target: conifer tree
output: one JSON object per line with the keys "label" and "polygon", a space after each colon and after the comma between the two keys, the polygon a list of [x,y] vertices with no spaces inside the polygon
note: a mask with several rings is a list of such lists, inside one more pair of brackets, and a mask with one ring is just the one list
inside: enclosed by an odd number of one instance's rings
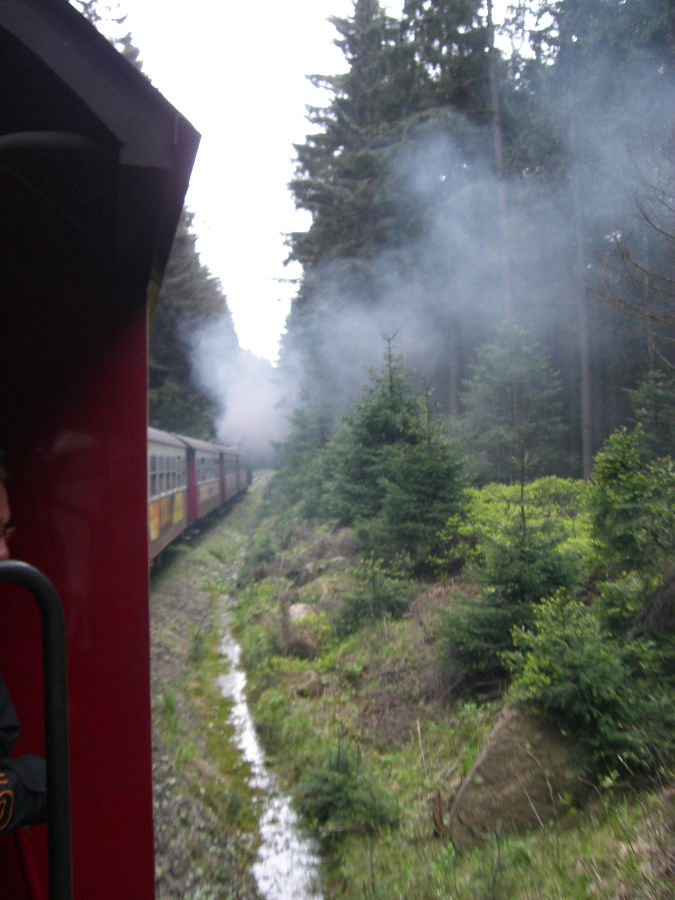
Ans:
{"label": "conifer tree", "polygon": [[[570,255],[572,280],[570,293],[577,330],[581,451],[584,476],[590,476],[594,446],[601,428],[593,399],[600,386],[594,349],[598,343],[588,275],[600,237],[616,229],[617,203],[623,192],[614,182],[615,160],[607,164],[600,149],[611,145],[620,134],[625,147],[640,137],[665,113],[657,91],[652,90],[662,75],[672,75],[672,4],[660,0],[637,0],[632,4],[613,0],[542,0],[535,4],[536,26],[531,33],[531,43],[542,69],[546,70],[546,100],[551,109],[563,110],[563,134],[567,166],[569,216],[573,226],[573,245],[563,250]],[[644,98],[638,111],[635,101],[641,86]]]}
{"label": "conifer tree", "polygon": [[[196,237],[192,230],[193,214],[183,209],[168,263],[159,300],[153,316],[150,333],[149,404],[150,424],[161,429],[180,432],[207,439],[214,438],[215,405],[194,381],[191,362],[190,335],[197,326],[228,314],[226,302],[220,283],[200,261],[196,248]],[[223,354],[235,354],[239,346],[231,324],[229,345],[223,347]]]}
{"label": "conifer tree", "polygon": [[564,429],[560,416],[560,382],[548,359],[522,330],[513,326],[502,330],[495,341],[481,348],[461,396],[463,408],[456,427],[468,460],[468,470],[479,482],[516,480],[524,467],[529,478],[557,471],[565,475],[565,455],[561,448]]}
{"label": "conifer tree", "polygon": [[325,509],[328,514],[346,524],[356,524],[361,549],[377,558],[392,559],[404,553],[412,565],[424,564],[432,553],[439,549],[439,533],[450,517],[458,513],[462,501],[463,481],[460,458],[433,421],[429,389],[422,395],[414,388],[413,377],[393,350],[393,336],[387,336],[383,367],[370,372],[370,382],[324,453],[323,462]]}
{"label": "conifer tree", "polygon": [[385,14],[378,0],[356,0],[352,18],[330,18],[339,35],[335,42],[342,51],[349,66],[347,73],[331,76],[314,75],[309,79],[316,85],[327,89],[334,95],[327,109],[311,108],[308,120],[320,130],[308,136],[304,144],[296,145],[297,161],[295,177],[290,185],[297,207],[308,210],[313,217],[308,233],[295,233],[290,237],[291,258],[310,266],[323,259],[364,255],[382,242],[386,234],[383,223],[386,213],[378,187],[383,177],[383,157],[381,151],[387,140],[386,129],[404,115],[413,102],[406,67],[401,65],[402,51],[397,23]]}
{"label": "conifer tree", "polygon": [[404,0],[402,23],[406,38],[413,48],[417,65],[416,71],[422,85],[421,92],[425,106],[444,106],[463,112],[475,121],[488,123],[490,112],[488,68],[488,36],[486,26],[481,17],[482,0],[436,0],[432,4],[422,0]]}

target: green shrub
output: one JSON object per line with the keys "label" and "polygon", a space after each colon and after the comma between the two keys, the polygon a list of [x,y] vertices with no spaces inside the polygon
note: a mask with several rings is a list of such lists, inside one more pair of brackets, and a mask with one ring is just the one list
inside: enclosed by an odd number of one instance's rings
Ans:
{"label": "green shrub", "polygon": [[658,576],[675,556],[675,464],[670,456],[646,462],[645,438],[640,426],[630,433],[624,427],[613,433],[595,459],[588,500],[595,540],[611,574],[619,575],[633,569],[647,577]]}
{"label": "green shrub", "polygon": [[529,456],[531,473],[535,475],[569,468],[563,451],[565,427],[561,418],[561,386],[559,374],[553,370],[550,361],[522,328],[504,325],[493,342],[479,348],[469,376],[462,384],[461,398],[462,412],[454,424],[455,431],[467,453],[467,469],[477,482],[508,481],[517,478],[521,459]]}
{"label": "green shrub", "polygon": [[328,748],[313,766],[306,770],[296,787],[299,809],[308,820],[323,827],[326,833],[339,834],[352,831],[362,832],[375,831],[395,825],[399,816],[396,799],[383,788],[355,748],[339,742],[335,749]]}
{"label": "green shrub", "polygon": [[598,595],[594,605],[594,610],[606,628],[616,636],[621,636],[628,632],[638,613],[643,607],[647,601],[650,593],[647,589],[642,578],[635,572],[630,572],[615,581],[603,582],[598,585]]}
{"label": "green shrub", "polygon": [[498,604],[532,604],[562,588],[574,591],[581,577],[579,558],[563,545],[561,532],[548,521],[538,526],[531,526],[523,516],[520,521],[513,520],[505,526],[502,535],[485,541],[485,561],[482,567],[475,569],[475,576],[487,597],[494,597]]}
{"label": "green shrub", "polygon": [[463,532],[466,537],[472,537],[480,547],[485,538],[498,538],[503,532],[505,524],[511,523],[524,507],[527,523],[531,528],[554,524],[565,547],[575,546],[578,541],[584,542],[590,538],[590,525],[586,508],[587,484],[581,480],[546,476],[529,482],[523,485],[491,483],[479,488],[469,488],[466,492],[467,505]]}
{"label": "green shrub", "polygon": [[377,516],[358,525],[357,534],[361,547],[367,552],[385,554],[390,559],[405,553],[415,565],[420,565],[439,552],[442,546],[453,540],[448,531],[441,537],[440,533],[446,523],[457,516],[465,503],[459,456],[446,441],[435,434],[419,444],[403,444],[393,448],[389,454],[387,467],[380,479],[383,489],[382,505]]}
{"label": "green shrub", "polygon": [[658,650],[649,642],[630,642],[624,645],[603,626],[593,609],[561,592],[543,601],[534,609],[534,626],[530,629],[520,627],[514,630],[514,652],[505,654],[505,660],[516,676],[512,686],[514,694],[542,711],[556,715],[592,753],[597,765],[604,769],[615,769],[620,765],[627,767],[654,768],[672,753],[675,724],[675,703],[671,686],[663,677]]}
{"label": "green shrub", "polygon": [[560,536],[549,524],[532,527],[523,519],[511,521],[500,538],[486,539],[485,564],[474,573],[483,590],[477,598],[458,596],[453,607],[439,613],[440,658],[448,668],[463,667],[470,680],[503,676],[507,673],[501,656],[512,647],[513,628],[529,629],[534,622],[534,606],[542,598],[562,588],[573,591],[579,580],[579,564],[575,555],[560,547]]}
{"label": "green shrub", "polygon": [[440,539],[446,538],[449,544],[441,550],[433,562],[442,569],[455,569],[460,561],[475,566],[484,566],[490,547],[496,542],[506,542],[516,519],[521,522],[524,513],[528,529],[554,532],[557,552],[562,553],[581,575],[591,570],[593,559],[590,522],[586,504],[587,483],[579,480],[547,476],[528,483],[510,485],[491,483],[480,488],[467,488],[463,494],[464,503],[461,515],[452,516],[441,531]]}
{"label": "green shrub", "polygon": [[408,582],[388,576],[385,572],[382,560],[371,559],[363,562],[358,571],[359,576],[363,579],[362,583],[343,595],[341,603],[334,617],[334,627],[339,637],[344,637],[354,632],[366,624],[380,619],[387,615],[398,618],[408,607],[411,600],[411,590]]}
{"label": "green shrub", "polygon": [[502,676],[506,673],[501,654],[512,646],[511,635],[514,626],[528,627],[532,621],[532,608],[530,604],[497,604],[484,597],[471,597],[457,592],[452,608],[440,610],[438,614],[437,631],[439,639],[439,655],[442,666],[451,669],[462,668],[471,682]]}
{"label": "green shrub", "polygon": [[285,440],[277,446],[280,456],[276,473],[267,486],[261,511],[265,515],[280,515],[297,506],[303,515],[311,518],[320,512],[320,500],[322,488],[318,461],[331,429],[332,418],[322,407],[310,403],[306,409],[297,409],[289,416],[289,432]]}

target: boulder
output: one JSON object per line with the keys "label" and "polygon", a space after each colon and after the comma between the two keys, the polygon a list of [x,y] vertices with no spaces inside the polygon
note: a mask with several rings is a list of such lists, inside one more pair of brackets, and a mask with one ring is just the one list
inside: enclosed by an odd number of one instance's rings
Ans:
{"label": "boulder", "polygon": [[289,623],[293,625],[315,614],[316,610],[311,604],[303,603],[294,603],[289,606],[288,614],[289,618]]}
{"label": "boulder", "polygon": [[581,775],[582,751],[575,743],[561,735],[554,723],[545,720],[523,707],[508,705],[494,725],[476,762],[464,781],[452,804],[446,829],[456,849],[464,852],[482,842],[487,836],[500,830],[522,832],[556,819],[571,801],[577,801],[590,790]]}
{"label": "boulder", "polygon": [[282,630],[284,650],[286,654],[295,656],[302,659],[313,659],[317,654],[318,650],[317,643],[307,620],[312,615],[316,613],[316,609],[312,605],[303,603],[287,603],[282,605]]}

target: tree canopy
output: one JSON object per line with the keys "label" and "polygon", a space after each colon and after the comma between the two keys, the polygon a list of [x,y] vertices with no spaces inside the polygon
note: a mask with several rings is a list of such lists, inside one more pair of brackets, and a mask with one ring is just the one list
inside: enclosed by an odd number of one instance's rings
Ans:
{"label": "tree canopy", "polygon": [[[451,419],[473,416],[487,387],[485,361],[505,321],[523,332],[517,358],[498,365],[522,363],[522,395],[540,389],[546,422],[565,422],[567,434],[552,426],[535,453],[544,469],[561,474],[589,474],[592,456],[607,435],[630,418],[629,394],[653,370],[667,371],[670,362],[665,343],[672,309],[672,231],[656,213],[668,210],[664,160],[658,170],[648,161],[656,144],[667,145],[675,114],[673,94],[675,16],[666,0],[564,0],[518,3],[496,46],[485,6],[473,0],[406,0],[399,20],[387,15],[378,0],[355,0],[352,16],[332,19],[346,65],[345,73],[311,77],[330,92],[327,106],[309,110],[310,134],[297,148],[296,173],[290,185],[297,206],[311,213],[309,229],[289,235],[290,258],[303,264],[303,276],[289,316],[280,366],[298,396],[321,398],[319,405],[346,409],[358,390],[358,372],[375,360],[379,334],[396,331],[405,360],[434,382],[442,408]],[[480,435],[464,431],[468,454],[480,456]],[[513,478],[509,467],[490,465],[481,477]],[[554,406],[543,400],[555,374]],[[493,383],[511,378],[495,364]],[[634,325],[638,306],[646,315],[642,329]],[[534,360],[534,346],[548,373]]]}

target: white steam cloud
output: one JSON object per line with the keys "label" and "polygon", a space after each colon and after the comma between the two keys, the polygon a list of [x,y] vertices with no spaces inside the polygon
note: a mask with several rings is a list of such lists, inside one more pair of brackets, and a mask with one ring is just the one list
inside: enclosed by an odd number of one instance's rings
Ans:
{"label": "white steam cloud", "polygon": [[[490,165],[492,139],[488,128],[478,129],[448,110],[449,127],[441,134],[422,133],[399,150],[393,171],[403,205],[425,210],[425,227],[411,228],[409,236],[371,259],[334,259],[304,274],[314,310],[309,333],[313,350],[329,378],[329,398],[336,408],[345,408],[365,382],[367,368],[381,364],[384,333],[397,333],[395,348],[410,366],[432,377],[442,395],[451,368],[467,367],[463,348],[492,338],[504,315],[501,273],[497,182]],[[602,69],[595,57],[586,95],[576,97],[577,175],[584,187],[584,232],[590,237],[629,232],[636,217],[633,191],[637,160],[648,153],[659,134],[672,127],[675,105],[672,87],[651,59],[631,71],[610,59]],[[570,298],[570,265],[574,238],[568,175],[559,176],[558,187],[548,171],[525,171],[509,186],[509,238],[515,318],[547,347],[574,347],[574,313]],[[289,405],[301,392],[301,385],[290,382],[294,368],[292,343],[280,371],[248,353],[226,353],[228,323],[211,323],[193,338],[195,370],[222,410],[217,433],[226,442],[239,443],[257,455],[269,458],[270,443],[283,437]],[[560,122],[560,153],[569,153],[566,113],[546,110],[550,122]],[[599,249],[591,243],[584,249],[591,277]],[[307,376],[300,363],[295,372]]]}

